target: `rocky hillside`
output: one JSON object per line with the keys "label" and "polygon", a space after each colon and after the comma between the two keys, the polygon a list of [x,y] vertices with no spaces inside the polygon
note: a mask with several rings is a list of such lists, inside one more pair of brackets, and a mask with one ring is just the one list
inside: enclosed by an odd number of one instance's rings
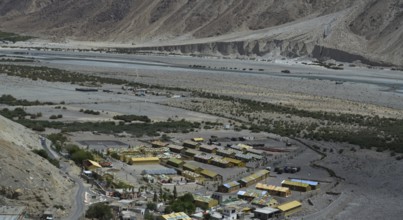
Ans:
{"label": "rocky hillside", "polygon": [[[403,0],[297,0],[293,1],[273,0],[224,0],[220,1],[210,0],[153,0],[149,1],[137,0],[89,0],[85,1],[61,0],[0,0],[0,29],[60,40],[71,39],[133,43],[145,50],[165,50],[189,53],[220,53],[226,55],[265,55],[300,56],[311,55],[315,57],[327,57],[352,61],[359,59],[370,62],[381,62],[402,65],[403,28]],[[174,47],[154,47],[161,46],[176,46]]]}
{"label": "rocky hillside", "polygon": [[[49,163],[48,161],[33,153],[31,149],[41,149],[39,137],[24,127],[0,116],[0,201],[0,205],[22,205],[27,206],[28,213],[35,219],[41,215],[44,210],[50,209],[59,210],[54,213],[60,216],[67,212],[70,208],[71,204],[70,195],[73,184],[61,175],[58,169]],[[62,206],[65,210],[60,209]]]}

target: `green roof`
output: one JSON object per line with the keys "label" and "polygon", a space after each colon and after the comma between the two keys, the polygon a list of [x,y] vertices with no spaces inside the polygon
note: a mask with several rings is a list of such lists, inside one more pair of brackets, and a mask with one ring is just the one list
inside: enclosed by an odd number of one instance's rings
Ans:
{"label": "green roof", "polygon": [[177,165],[183,164],[185,162],[181,160],[176,158],[171,158],[167,161],[173,163]]}
{"label": "green roof", "polygon": [[189,169],[187,170],[195,171],[201,168],[197,166],[189,163],[185,163],[183,166],[183,167]]}

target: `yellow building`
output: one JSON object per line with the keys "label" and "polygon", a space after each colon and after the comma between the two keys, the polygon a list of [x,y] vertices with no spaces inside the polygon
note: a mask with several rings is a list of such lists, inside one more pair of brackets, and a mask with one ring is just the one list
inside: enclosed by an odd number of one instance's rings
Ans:
{"label": "yellow building", "polygon": [[161,217],[162,220],[192,220],[188,215],[183,212],[176,212],[178,213],[174,213],[163,215]]}
{"label": "yellow building", "polygon": [[218,188],[218,192],[227,193],[231,193],[239,190],[240,188],[240,184],[236,181],[231,181],[233,182],[229,182],[219,186]]}
{"label": "yellow building", "polygon": [[204,181],[205,179],[204,177],[199,174],[188,170],[184,170],[183,172],[182,170],[182,176],[189,180],[194,181],[200,183]]}
{"label": "yellow building", "polygon": [[208,178],[215,180],[222,180],[222,176],[219,174],[217,174],[217,173],[210,170],[205,169],[201,171],[200,174]]}
{"label": "yellow building", "polygon": [[151,142],[153,148],[158,148],[167,147],[168,145],[169,144],[158,140],[155,141]]}
{"label": "yellow building", "polygon": [[203,169],[195,165],[189,163],[185,163],[183,166],[184,171],[185,170],[188,170],[196,173],[200,173],[202,170]]}
{"label": "yellow building", "polygon": [[204,140],[204,138],[198,137],[196,138],[192,138],[191,140],[195,142],[203,142]]}
{"label": "yellow building", "polygon": [[152,164],[159,163],[159,158],[157,157],[141,157],[139,158],[131,158],[130,163],[134,165],[143,164]]}
{"label": "yellow building", "polygon": [[282,184],[283,187],[287,187],[291,189],[292,190],[303,192],[311,191],[311,186],[309,184],[301,182],[295,182],[287,180],[283,180],[281,184]]}
{"label": "yellow building", "polygon": [[182,160],[175,158],[170,158],[167,162],[167,164],[175,167],[182,167],[185,162]]}
{"label": "yellow building", "polygon": [[270,195],[283,197],[287,197],[291,195],[291,192],[289,188],[285,187],[276,186],[272,185],[268,185],[260,183],[259,182],[256,186],[256,189],[264,190],[268,192]]}
{"label": "yellow building", "polygon": [[269,171],[267,170],[259,170],[253,174],[243,178],[239,181],[238,181],[241,185],[241,187],[247,187],[252,185],[262,180],[266,179],[269,175]]}
{"label": "yellow building", "polygon": [[302,206],[302,204],[298,201],[295,200],[295,201],[288,202],[277,206],[277,210],[278,208],[283,214],[283,215],[287,217],[301,210]]}
{"label": "yellow building", "polygon": [[245,167],[245,163],[243,161],[227,157],[224,157],[223,160],[225,160],[232,164],[234,165],[232,166],[241,167]]}
{"label": "yellow building", "polygon": [[83,162],[83,166],[84,166],[86,170],[92,170],[103,167],[97,162],[92,160],[86,160]]}
{"label": "yellow building", "polygon": [[254,149],[252,148],[254,147],[244,144],[241,143],[237,145],[241,150],[246,151],[250,149]]}
{"label": "yellow building", "polygon": [[184,141],[183,144],[184,147],[194,149],[198,148],[199,144],[199,143],[193,141],[187,140],[189,141]]}
{"label": "yellow building", "polygon": [[206,197],[198,195],[193,195],[194,200],[196,208],[197,207],[199,207],[205,210],[207,210],[218,205],[218,201],[209,197]]}

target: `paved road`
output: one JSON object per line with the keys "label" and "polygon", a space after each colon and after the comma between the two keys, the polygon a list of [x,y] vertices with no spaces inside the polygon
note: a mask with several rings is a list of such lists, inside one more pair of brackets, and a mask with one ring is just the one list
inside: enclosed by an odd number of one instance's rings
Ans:
{"label": "paved road", "polygon": [[43,137],[40,137],[41,144],[42,146],[51,158],[59,160],[60,158],[59,154],[53,150],[49,145],[48,147],[47,140],[47,139]]}
{"label": "paved road", "polygon": [[68,217],[65,218],[65,220],[73,220],[71,219],[77,220],[84,216],[85,208],[84,198],[86,190],[85,186],[84,186],[83,182],[79,177],[75,176],[71,176],[71,180],[72,178],[78,186],[78,188],[76,194],[74,198],[74,205]]}

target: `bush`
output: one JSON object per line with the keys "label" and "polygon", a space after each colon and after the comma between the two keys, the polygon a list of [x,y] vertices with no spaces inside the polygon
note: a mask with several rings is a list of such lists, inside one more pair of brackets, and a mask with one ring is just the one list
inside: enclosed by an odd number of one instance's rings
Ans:
{"label": "bush", "polygon": [[147,122],[145,123],[151,122],[151,118],[150,120],[147,116],[128,115],[116,115],[118,116],[114,116],[113,119],[117,120],[121,120],[125,122],[140,121]]}
{"label": "bush", "polygon": [[290,70],[283,70],[280,72],[289,74],[290,72]]}
{"label": "bush", "polygon": [[59,168],[60,166],[59,161],[55,159],[50,158],[47,152],[43,149],[36,149],[34,150],[33,151],[33,152],[45,159],[47,160],[56,167]]}
{"label": "bush", "polygon": [[101,220],[108,220],[113,218],[112,211],[110,207],[107,204],[103,203],[97,203],[90,205],[90,206],[86,212],[85,217],[88,218],[95,218]]}
{"label": "bush", "polygon": [[52,115],[48,118],[53,120],[55,119],[58,119],[58,116],[54,115]]}

